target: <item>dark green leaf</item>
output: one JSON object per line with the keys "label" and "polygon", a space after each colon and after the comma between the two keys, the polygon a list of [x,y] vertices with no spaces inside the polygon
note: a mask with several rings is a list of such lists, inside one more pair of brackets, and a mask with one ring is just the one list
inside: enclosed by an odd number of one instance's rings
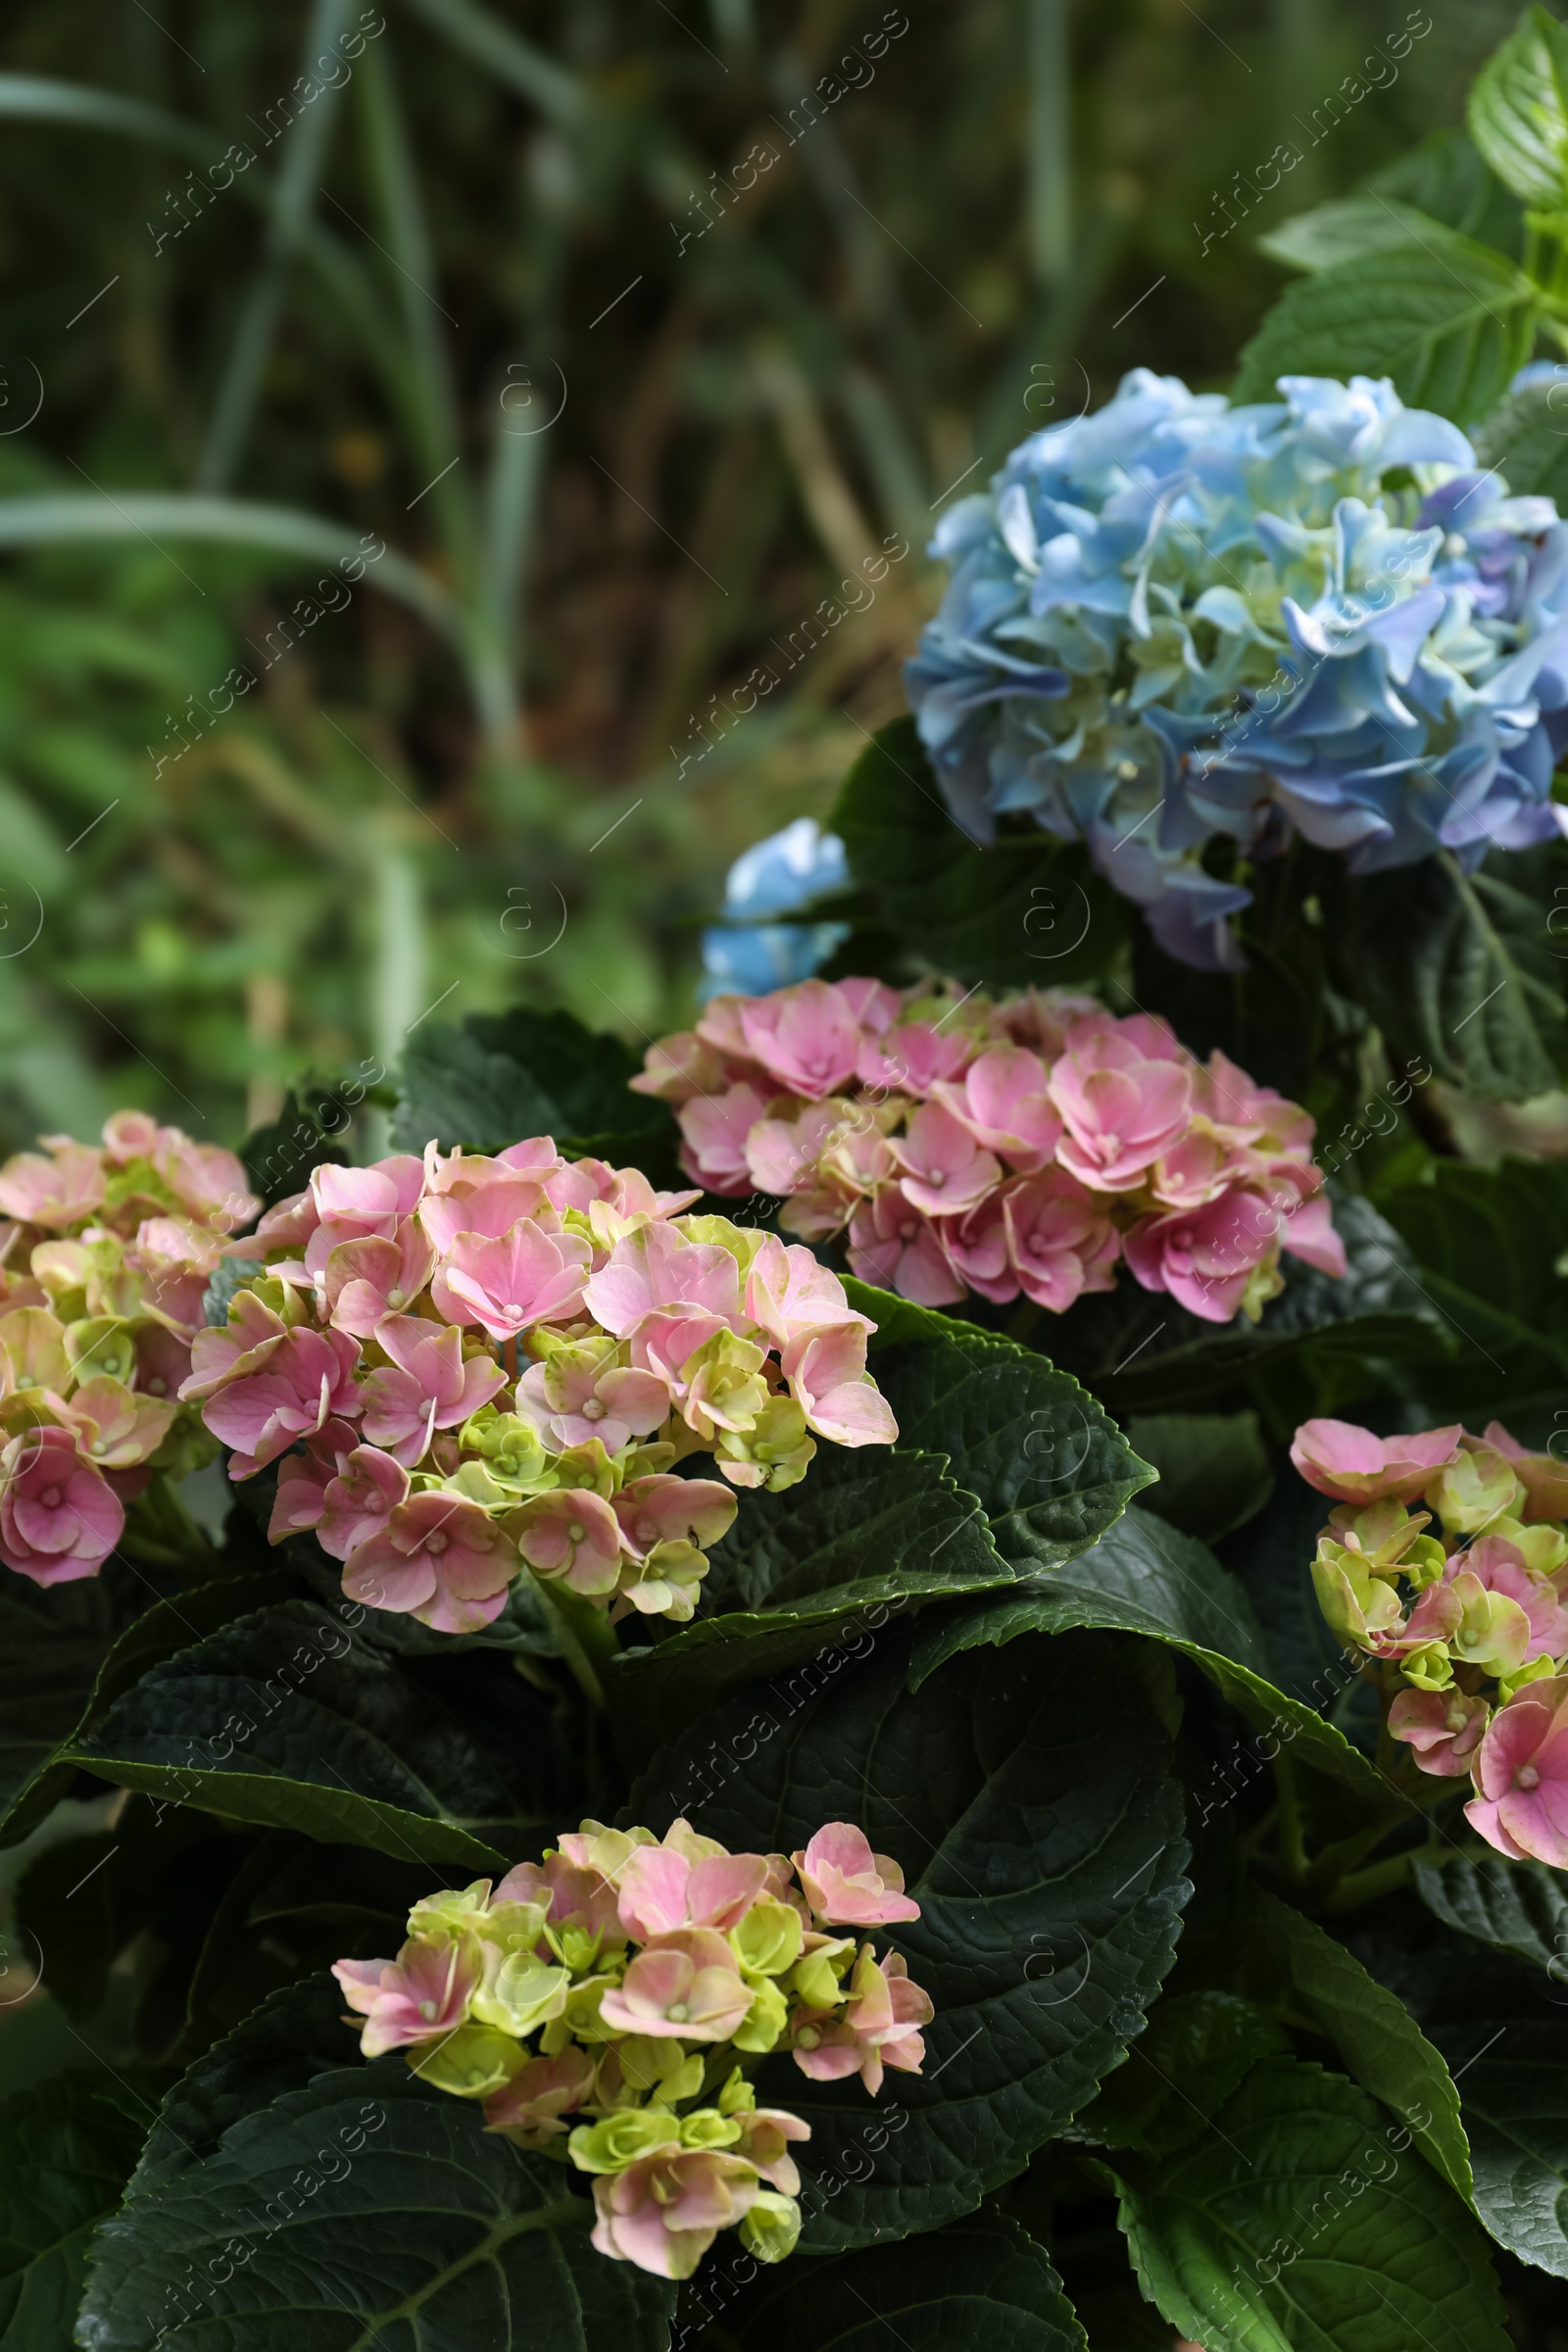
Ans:
{"label": "dark green leaf", "polygon": [[1540,494],[1568,506],[1568,373],[1556,381],[1532,383],[1505,398],[1478,428],[1473,438],[1482,465],[1497,469],[1512,494]]}
{"label": "dark green leaf", "polygon": [[[0,1597],[0,1806],[10,1808],[78,1721],[112,1638],[112,1625],[100,1592],[92,1591],[78,1598],[80,1587],[42,1590],[20,1576],[8,1574]],[[13,1842],[0,1827],[0,1844]]]}
{"label": "dark green leaf", "polygon": [[1463,1343],[1454,1371],[1422,1382],[1430,1401],[1457,1396],[1493,1399],[1514,1419],[1536,1399],[1555,1404],[1568,1367],[1568,1288],[1555,1269],[1568,1244],[1568,1166],[1556,1161],[1530,1162],[1509,1158],[1491,1168],[1445,1159],[1434,1163],[1423,1181],[1388,1191],[1380,1203],[1421,1267],[1421,1280]]}
{"label": "dark green leaf", "polygon": [[735,2299],[731,2278],[716,2252],[682,2300],[682,2317],[717,2313],[724,2342],[739,2352],[887,2352],[896,2341],[909,2352],[1088,2352],[1086,2337],[1042,2248],[1014,2223],[986,2210],[905,2243],[785,2263]]}
{"label": "dark green leaf", "polygon": [[1125,936],[1124,902],[1094,872],[1083,847],[1053,842],[1034,829],[1004,835],[994,849],[982,848],[960,831],[950,815],[912,719],[905,716],[883,727],[855,763],[836,804],[831,825],[845,842],[853,873],[901,946],[943,973],[986,985],[1063,985],[1108,969]]}
{"label": "dark green leaf", "polygon": [[1498,178],[1536,210],[1556,211],[1568,204],[1568,40],[1560,24],[1542,6],[1526,8],[1514,30],[1485,64],[1470,92],[1466,119],[1471,137]]}
{"label": "dark green leaf", "polygon": [[[287,1832],[269,1832],[243,1841],[248,1850],[220,1903],[205,1905],[204,1932],[185,1993],[187,2046],[204,2050],[253,2013],[267,1996],[343,1958],[367,1959],[394,1955],[405,1938],[407,1913],[431,1888],[431,1865],[356,1846],[324,1845]],[[461,1881],[461,1866],[449,1865],[435,1875]]]}
{"label": "dark green leaf", "polygon": [[1234,397],[1244,402],[1270,399],[1281,373],[1390,376],[1407,404],[1438,411],[1464,425],[1488,413],[1532,350],[1541,301],[1540,290],[1514,264],[1483,244],[1433,224],[1415,241],[1344,261],[1289,285],[1243,354]]}
{"label": "dark green leaf", "polygon": [[[1497,1855],[1481,1862],[1456,1853],[1440,1863],[1416,1863],[1416,1887],[1429,1910],[1448,1927],[1477,1941],[1511,1954],[1547,1972],[1555,1987],[1568,1988],[1568,1877],[1538,1862],[1510,1862]],[[1559,1990],[1556,1997],[1568,1999],[1568,1990]]]}
{"label": "dark green leaf", "polygon": [[1310,270],[1427,232],[1429,223],[1445,226],[1519,260],[1522,246],[1521,209],[1517,199],[1497,179],[1463,130],[1443,127],[1375,174],[1362,195],[1323,203],[1256,240],[1260,250],[1292,267]]}
{"label": "dark green leaf", "polygon": [[1300,271],[1318,271],[1365,255],[1410,244],[1417,229],[1429,231],[1442,225],[1408,206],[1396,205],[1368,194],[1327,201],[1290,220],[1256,239],[1259,252]]}
{"label": "dark green leaf", "polygon": [[1468,2200],[1472,2189],[1470,2153],[1460,2115],[1460,2098],[1443,2057],[1395,1994],[1378,1983],[1351,1953],[1313,1921],[1260,1889],[1253,1889],[1251,1918],[1286,1986],[1338,2050],[1351,2076],[1409,2127],[1417,2143],[1440,2176]]}
{"label": "dark green leaf", "polygon": [[671,1729],[738,1685],[799,1665],[853,1630],[857,1638],[883,1625],[894,1610],[962,1592],[1012,1583],[1014,1574],[991,1541],[980,1505],[946,1475],[946,1457],[909,1451],[852,1450],[830,1446],[820,1449],[805,1481],[781,1494],[744,1494],[735,1525],[714,1554],[697,1621],[645,1648],[623,1650],[615,1664],[610,1704],[619,1732],[653,1722]]}
{"label": "dark green leaf", "polygon": [[561,1144],[576,1139],[606,1142],[623,1137],[662,1138],[671,1132],[671,1116],[664,1102],[629,1092],[627,1081],[641,1068],[641,1056],[615,1037],[592,1033],[565,1010],[537,1011],[518,1008],[504,1014],[471,1016],[459,1028],[417,1028],[409,1042],[393,1137],[401,1150],[419,1152],[433,1138],[447,1151],[458,1145],[492,1152],[529,1136],[551,1134]]}
{"label": "dark green leaf", "polygon": [[[207,1816],[133,1797],[118,1811],[113,1826],[84,1836],[51,1840],[30,1860],[16,1889],[14,1917],[27,1946],[38,1954],[44,1989],[75,2023],[86,2027],[102,2008],[114,1963],[138,1936],[149,1936],[141,1957],[162,1954],[161,1965],[140,1971],[148,2033],[136,2035],[143,2049],[162,2053],[181,2024],[190,1961],[228,1881],[244,1860],[249,1841],[227,1836]],[[177,2010],[172,2031],[164,2029],[171,2007]]]}
{"label": "dark green leaf", "polygon": [[[983,1512],[945,1473],[945,1456],[901,1449],[896,1452],[824,1447],[805,1481],[781,1494],[745,1494],[734,1529],[719,1549],[703,1597],[720,1616],[791,1605],[853,1606],[856,1600],[897,1599],[927,1559],[944,1554],[944,1566],[932,1570],[934,1592],[949,1589],[944,1581],[999,1583],[1011,1575],[988,1542]],[[842,1590],[854,1594],[845,1604],[832,1599]],[[678,1634],[667,1649],[688,1638]]]}
{"label": "dark green leaf", "polygon": [[1071,1565],[996,1593],[915,1629],[912,1673],[917,1684],[949,1658],[979,1643],[1006,1643],[1032,1629],[1055,1632],[1078,1627],[1141,1634],[1169,1644],[1193,1659],[1249,1721],[1275,1739],[1275,1754],[1288,1744],[1295,1760],[1337,1781],[1375,1811],[1394,1813],[1404,1802],[1356,1748],[1310,1707],[1270,1684],[1262,1642],[1244,1592],[1204,1546],[1135,1507],[1101,1543]]}
{"label": "dark green leaf", "polygon": [[[529,1796],[515,1778],[527,1766],[541,1770],[539,1752],[502,1760],[476,1738],[463,1704],[452,1710],[437,1700],[416,1663],[383,1650],[368,1628],[349,1631],[341,1611],[297,1598],[238,1621],[147,1673],[71,1751],[72,1759],[111,1781],[256,1825],[287,1827],[323,1840],[365,1844],[398,1853],[483,1869],[504,1858],[475,1827],[528,1821]],[[458,1663],[476,1675],[480,1660],[473,1652]],[[505,1659],[492,1655],[484,1663],[507,1675]]]}
{"label": "dark green leaf", "polygon": [[878,1325],[870,1346],[871,1368],[899,1422],[900,1446],[948,1454],[963,1489],[979,1497],[999,1552],[1019,1573],[1059,1565],[1096,1541],[1152,1476],[1095,1399],[1041,1355],[852,1279],[845,1285],[853,1302]]}
{"label": "dark green leaf", "polygon": [[1155,2166],[1124,2169],[1121,2219],[1145,2291],[1173,2326],[1213,2352],[1509,2352],[1500,2300],[1481,2233],[1459,2200],[1408,2147],[1408,2135],[1358,2086],[1314,2066],[1280,2057],[1261,2064],[1218,2113],[1214,2129],[1188,2150]]}
{"label": "dark green leaf", "polygon": [[1211,1544],[1260,1511],[1270,1495],[1273,1474],[1254,1411],[1229,1415],[1172,1414],[1132,1417],[1128,1425],[1128,1443],[1159,1472],[1156,1485],[1148,1493],[1146,1507],[1180,1531]]}
{"label": "dark green leaf", "polygon": [[[150,1666],[167,1658],[245,1611],[288,1592],[292,1580],[279,1570],[255,1576],[217,1579],[155,1603],[128,1625],[112,1646],[83,1651],[69,1684],[50,1675],[57,1644],[46,1630],[17,1649],[0,1652],[15,1662],[19,1683],[32,1670],[41,1686],[36,1718],[25,1695],[0,1705],[0,1720],[26,1726],[31,1718],[41,1726],[47,1708],[57,1728],[46,1748],[40,1740],[31,1745],[32,1772],[15,1790],[0,1827],[0,1848],[17,1843],[41,1823],[70,1788],[76,1766],[69,1759],[76,1741],[103,1716],[112,1700]],[[90,1656],[95,1671],[83,1689],[80,1675]],[[68,1720],[60,1721],[68,1694],[74,1697]]]}
{"label": "dark green leaf", "polygon": [[100,2221],[117,2207],[145,2136],[148,2111],[137,2117],[135,2098],[107,2070],[69,2072],[11,2095],[0,2104],[0,2339],[18,2352],[70,2352],[89,2238]]}
{"label": "dark green leaf", "polygon": [[897,1628],[879,1637],[874,1654],[793,1706],[768,1687],[700,1720],[634,1788],[628,1817],[662,1828],[679,1811],[733,1848],[797,1850],[824,1821],[851,1819],[902,1865],[922,1917],[897,1930],[897,1945],[935,2003],[923,2076],[888,2075],[880,2102],[869,2102],[858,2082],[808,2082],[787,2059],[767,2063],[759,2092],[805,2115],[814,2132],[802,2165],[808,2244],[823,2251],[933,2227],[971,2209],[1066,2123],[1121,2055],[1171,1962],[1179,1907],[1186,1897],[1180,1791],[1167,1775],[1169,1745],[1145,1691],[1122,1652],[1077,1640],[1018,1642],[1002,1655],[961,1658],[909,1690],[907,1636]]}
{"label": "dark green leaf", "polygon": [[1220,1556],[1247,1592],[1262,1634],[1269,1660],[1268,1678],[1293,1697],[1325,1715],[1356,1744],[1371,1753],[1383,1716],[1374,1691],[1360,1672],[1360,1653],[1343,1646],[1326,1623],[1307,1568],[1332,1503],[1301,1480],[1287,1456],[1278,1460],[1276,1489],[1266,1508],[1220,1546]]}
{"label": "dark green leaf", "polygon": [[590,2248],[591,2207],[567,2169],[486,2133],[476,2108],[421,2084],[398,2056],[321,2072],[229,2123],[217,2113],[218,2144],[153,2180],[138,2180],[96,2240],[77,2340],[86,2352],[347,2352],[375,2343],[391,2352],[664,2352],[674,2288]]}
{"label": "dark green leaf", "polygon": [[1278,857],[1257,861],[1249,874],[1251,902],[1232,921],[1246,968],[1232,972],[1200,971],[1166,955],[1143,923],[1132,934],[1132,989],[1117,989],[1118,1011],[1156,1005],[1188,1050],[1204,1059],[1218,1047],[1256,1079],[1300,1102],[1321,1100],[1326,1080],[1345,1089],[1358,1082],[1356,1015],[1326,987],[1327,944],[1320,916],[1323,883],[1344,860],[1298,838]]}
{"label": "dark green leaf", "polygon": [[1518,1102],[1554,1087],[1568,1052],[1568,1019],[1564,1006],[1564,964],[1549,929],[1552,879],[1563,869],[1556,850],[1494,854],[1494,862],[1466,877],[1446,852],[1382,875],[1340,876],[1326,898],[1325,912],[1344,982],[1380,1027],[1392,1057],[1412,1067],[1424,1059],[1439,1078],[1490,1099]]}
{"label": "dark green leaf", "polygon": [[320,2073],[342,2069],[354,2056],[354,2031],[345,2025],[343,1995],[335,1980],[323,1972],[275,1992],[231,2032],[203,2054],[169,2090],[150,2129],[130,2185],[137,2196],[161,2189],[172,2180],[214,2155],[230,2129],[289,2093],[305,2088]]}
{"label": "dark green leaf", "polygon": [[1073,2132],[1110,2149],[1132,2148],[1142,2155],[1162,2156],[1188,2145],[1210,2128],[1213,2115],[1262,2058],[1290,2053],[1290,2038],[1278,2021],[1254,2002],[1225,1991],[1208,1990],[1164,1996],[1152,2010],[1145,2034],[1131,2045],[1126,2064],[1113,2075],[1098,2098],[1078,2118]]}
{"label": "dark green leaf", "polygon": [[1491,2235],[1522,2261],[1568,2279],[1568,2020],[1513,2021],[1500,2028],[1490,2021],[1460,2029],[1437,2030],[1463,2085],[1463,2112],[1474,2167],[1474,2201]]}
{"label": "dark green leaf", "polygon": [[1430,132],[1416,147],[1380,170],[1367,183],[1369,193],[1412,208],[1461,234],[1520,260],[1525,239],[1520,200],[1497,178],[1463,129],[1445,127]]}

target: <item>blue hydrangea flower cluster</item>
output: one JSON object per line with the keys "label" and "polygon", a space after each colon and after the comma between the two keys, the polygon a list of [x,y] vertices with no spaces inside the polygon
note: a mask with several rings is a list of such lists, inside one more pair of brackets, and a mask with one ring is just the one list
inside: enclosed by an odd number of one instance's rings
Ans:
{"label": "blue hydrangea flower cluster", "polygon": [[1238,406],[1138,368],[1101,412],[1038,432],[1014,451],[987,493],[964,499],[943,517],[930,551],[952,565],[951,586],[905,675],[918,726],[956,819],[976,841],[991,841],[998,816],[1026,812],[1053,836],[1086,840],[1098,869],[1138,905],[1168,953],[1208,969],[1245,962],[1228,921],[1250,898],[1242,878],[1218,879],[1201,861],[1205,843],[1228,835],[1252,861],[1281,853],[1294,832],[1345,855],[1357,874],[1408,864],[1444,847],[1471,871],[1491,847],[1521,848],[1568,831],[1550,780],[1568,732],[1568,528],[1547,497],[1512,497],[1451,422],[1403,406],[1388,380],[1280,377],[1280,403]]}
{"label": "blue hydrangea flower cluster", "polygon": [[746,850],[728,871],[724,902],[725,924],[706,928],[702,940],[704,971],[698,994],[705,1000],[718,993],[764,995],[814,975],[849,935],[850,925],[830,922],[765,921],[761,917],[793,915],[826,893],[848,888],[850,880],[844,844],[837,836],[820,831],[816,820],[805,816]]}

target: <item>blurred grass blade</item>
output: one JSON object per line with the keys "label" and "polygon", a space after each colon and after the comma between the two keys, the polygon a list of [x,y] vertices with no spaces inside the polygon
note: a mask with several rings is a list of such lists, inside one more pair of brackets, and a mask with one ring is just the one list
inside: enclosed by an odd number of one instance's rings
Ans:
{"label": "blurred grass blade", "polygon": [[450,470],[462,450],[456,401],[441,321],[445,316],[436,294],[436,271],[415,165],[385,46],[366,52],[361,71],[360,99],[381,229],[396,277],[394,293],[402,315],[410,411],[416,446],[413,456],[421,481],[430,483],[430,504],[440,518],[452,573],[472,592],[477,524],[463,474]]}
{"label": "blurred grass blade", "polygon": [[99,130],[113,131],[145,140],[172,145],[213,161],[217,133],[140,101],[102,90],[38,76],[0,73],[0,119],[65,123]]}
{"label": "blurred grass blade", "polygon": [[843,406],[858,441],[862,463],[874,483],[885,516],[917,547],[922,547],[932,528],[929,475],[885,387],[867,368],[854,364],[847,368],[840,390]]}
{"label": "blurred grass blade", "polygon": [[428,965],[422,897],[417,869],[408,851],[383,836],[374,849],[376,936],[369,1025],[378,1056],[390,1071],[401,1063],[409,1031],[428,1009]]}
{"label": "blurred grass blade", "polygon": [[1071,259],[1071,174],[1069,24],[1071,0],[1029,0],[1029,131],[1028,224],[1030,255],[1037,280],[1054,285],[1065,276]]}
{"label": "blurred grass blade", "polygon": [[[480,624],[515,682],[519,702],[524,668],[522,592],[535,521],[549,435],[546,427],[523,433],[514,430],[504,401],[508,386],[498,389],[490,468],[482,510]],[[549,241],[541,272],[547,290],[540,307],[551,304],[564,257],[562,242],[553,222],[542,231]],[[529,399],[548,397],[543,388],[530,385]],[[568,394],[563,373],[561,398],[564,406]]]}
{"label": "blurred grass blade", "polygon": [[[141,102],[94,88],[40,77],[0,74],[0,119],[115,132],[152,144],[172,146],[213,165],[220,145],[219,135],[208,127]],[[327,282],[381,366],[388,373],[389,345],[384,322],[377,317],[365,274],[340,243],[309,218],[300,222],[298,245]],[[271,213],[277,200],[276,185],[259,172],[246,172],[228,183],[246,204]],[[395,353],[390,372],[396,376]]]}
{"label": "blurred grass blade", "polygon": [[469,0],[407,0],[412,10],[490,72],[563,122],[571,123],[579,120],[589,101],[579,81],[533,46]]}
{"label": "blurred grass blade", "polygon": [[793,353],[778,338],[760,337],[753,349],[754,377],[761,401],[772,413],[804,505],[827,554],[846,572],[854,571],[875,558],[876,541],[837,460],[810,386]]}
{"label": "blurred grass blade", "polygon": [[[255,416],[263,377],[281,312],[287,270],[317,198],[328,139],[343,83],[323,82],[306,110],[289,126],[292,133],[275,190],[266,255],[260,271],[247,296],[197,473],[197,487],[205,492],[221,491],[232,480]],[[305,77],[310,78],[313,61],[325,56],[347,26],[353,0],[314,0],[304,59]]]}
{"label": "blurred grass blade", "polygon": [[[0,548],[57,545],[75,540],[141,538],[156,547],[161,538],[180,538],[292,554],[314,564],[337,564],[361,552],[349,527],[288,509],[223,498],[128,491],[103,498],[66,494],[0,500]],[[462,652],[466,649],[461,609],[441,584],[407,558],[388,549],[362,576],[410,608]]]}
{"label": "blurred grass blade", "polygon": [[710,0],[710,15],[714,34],[721,47],[734,54],[745,55],[756,49],[756,27],[753,19],[752,0]]}

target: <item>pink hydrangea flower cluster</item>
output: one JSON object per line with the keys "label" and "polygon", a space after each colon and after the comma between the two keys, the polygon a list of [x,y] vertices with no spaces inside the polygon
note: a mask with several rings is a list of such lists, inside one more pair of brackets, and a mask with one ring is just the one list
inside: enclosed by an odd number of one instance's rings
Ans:
{"label": "pink hydrangea flower cluster", "polygon": [[1568,1869],[1568,1465],[1523,1446],[1496,1421],[1478,1438],[1456,1425],[1383,1440],[1354,1425],[1320,1418],[1298,1429],[1291,1455],[1304,1480],[1339,1502],[1320,1538],[1312,1572],[1321,1607],[1336,1636],[1377,1663],[1393,1739],[1407,1743],[1421,1772],[1446,1778],[1471,1777],[1477,1792],[1464,1809],[1474,1829],[1500,1853]]}
{"label": "pink hydrangea flower cluster", "polygon": [[919,1917],[897,1863],[873,1852],[858,1827],[829,1823],[795,1855],[731,1853],[678,1819],[661,1841],[649,1830],[612,1831],[590,1819],[536,1863],[416,1904],[398,1960],[335,1964],[367,2057],[403,2046],[416,2072],[442,2089],[483,2102],[487,2129],[592,2175],[598,2250],[672,2279],[689,2277],[721,2229],[736,2225],[750,2251],[766,2262],[784,2258],[800,2235],[799,2174],[790,2146],[811,2136],[808,2123],[785,2110],[759,2107],[749,2075],[766,2054],[788,2050],[806,2077],[826,2082],[858,2075],[874,2097],[888,2068],[919,2073],[932,2004],[895,1950],[879,1950],[865,1932]]}
{"label": "pink hydrangea flower cluster", "polygon": [[204,1325],[204,1294],[228,1236],[260,1208],[236,1157],[132,1110],[112,1115],[97,1146],[55,1135],[0,1165],[0,1562],[45,1586],[95,1575],[122,1537],[125,1505],[159,1470],[181,1476],[215,1451],[194,1410],[179,1403],[195,1335]]}
{"label": "pink hydrangea flower cluster", "polygon": [[812,1242],[847,1232],[848,1260],[858,1277],[933,1307],[957,1302],[970,1291],[999,1303],[1019,1298],[1060,1313],[1085,1293],[1109,1290],[1123,1258],[1138,1283],[1212,1322],[1256,1315],[1281,1287],[1281,1249],[1335,1276],[1347,1262],[1309,1149],[1315,1125],[1306,1112],[1251,1080],[1217,1051],[1204,1066],[1152,1015],[1113,1016],[1090,997],[1036,990],[1000,1000],[940,983],[901,992],[869,979],[810,980],[761,998],[716,997],[695,1028],[653,1046],[632,1088],[667,1099],[678,1110],[686,1171],[713,1194],[782,1196],[784,1229]]}
{"label": "pink hydrangea flower cluster", "polygon": [[[736,1487],[784,1488],[803,1478],[819,1437],[850,1446],[892,1443],[897,1426],[864,1367],[869,1324],[809,1251],[715,1218],[679,1215],[698,1195],[657,1193],[642,1174],[588,1158],[565,1162],[547,1136],[514,1144],[498,1155],[395,1155],[367,1168],[317,1167],[307,1190],[270,1209],[228,1254],[260,1262],[255,1279],[232,1297],[226,1327],[198,1334],[182,1396],[199,1402],[207,1428],[230,1449],[235,1480],[280,1461],[271,1541],[309,1530],[343,1567],[346,1593],[459,1634],[493,1621],[522,1569],[610,1610],[689,1619],[710,1545],[732,1523]],[[698,1452],[713,1456],[720,1480],[677,1476],[673,1465]]]}

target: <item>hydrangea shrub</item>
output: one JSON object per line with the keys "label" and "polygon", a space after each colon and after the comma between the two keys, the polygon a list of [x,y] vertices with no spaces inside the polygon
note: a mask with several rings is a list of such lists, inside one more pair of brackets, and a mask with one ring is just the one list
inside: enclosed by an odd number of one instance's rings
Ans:
{"label": "hydrangea shrub", "polygon": [[[264,1214],[239,1162],[133,1112],[0,1169],[0,1844],[9,1850],[0,2041],[35,2079],[0,2098],[0,2337],[45,2352],[267,2352],[415,2344],[432,2352],[763,2352],[794,2344],[1312,2352],[1553,2352],[1568,2274],[1568,1164],[1552,1084],[1566,1064],[1560,751],[1568,694],[1561,435],[1532,341],[1564,321],[1568,32],[1532,8],[1483,73],[1458,132],[1273,240],[1302,276],[1251,344],[1234,401],[1139,369],[1102,411],[1033,439],[939,526],[953,585],[909,671],[917,714],[864,753],[825,839],[793,830],[742,861],[698,1026],[648,1053],[523,1007],[411,1036],[388,1152],[369,1166],[302,1166]],[[170,1496],[223,1452],[227,1523],[209,1539]]]}

